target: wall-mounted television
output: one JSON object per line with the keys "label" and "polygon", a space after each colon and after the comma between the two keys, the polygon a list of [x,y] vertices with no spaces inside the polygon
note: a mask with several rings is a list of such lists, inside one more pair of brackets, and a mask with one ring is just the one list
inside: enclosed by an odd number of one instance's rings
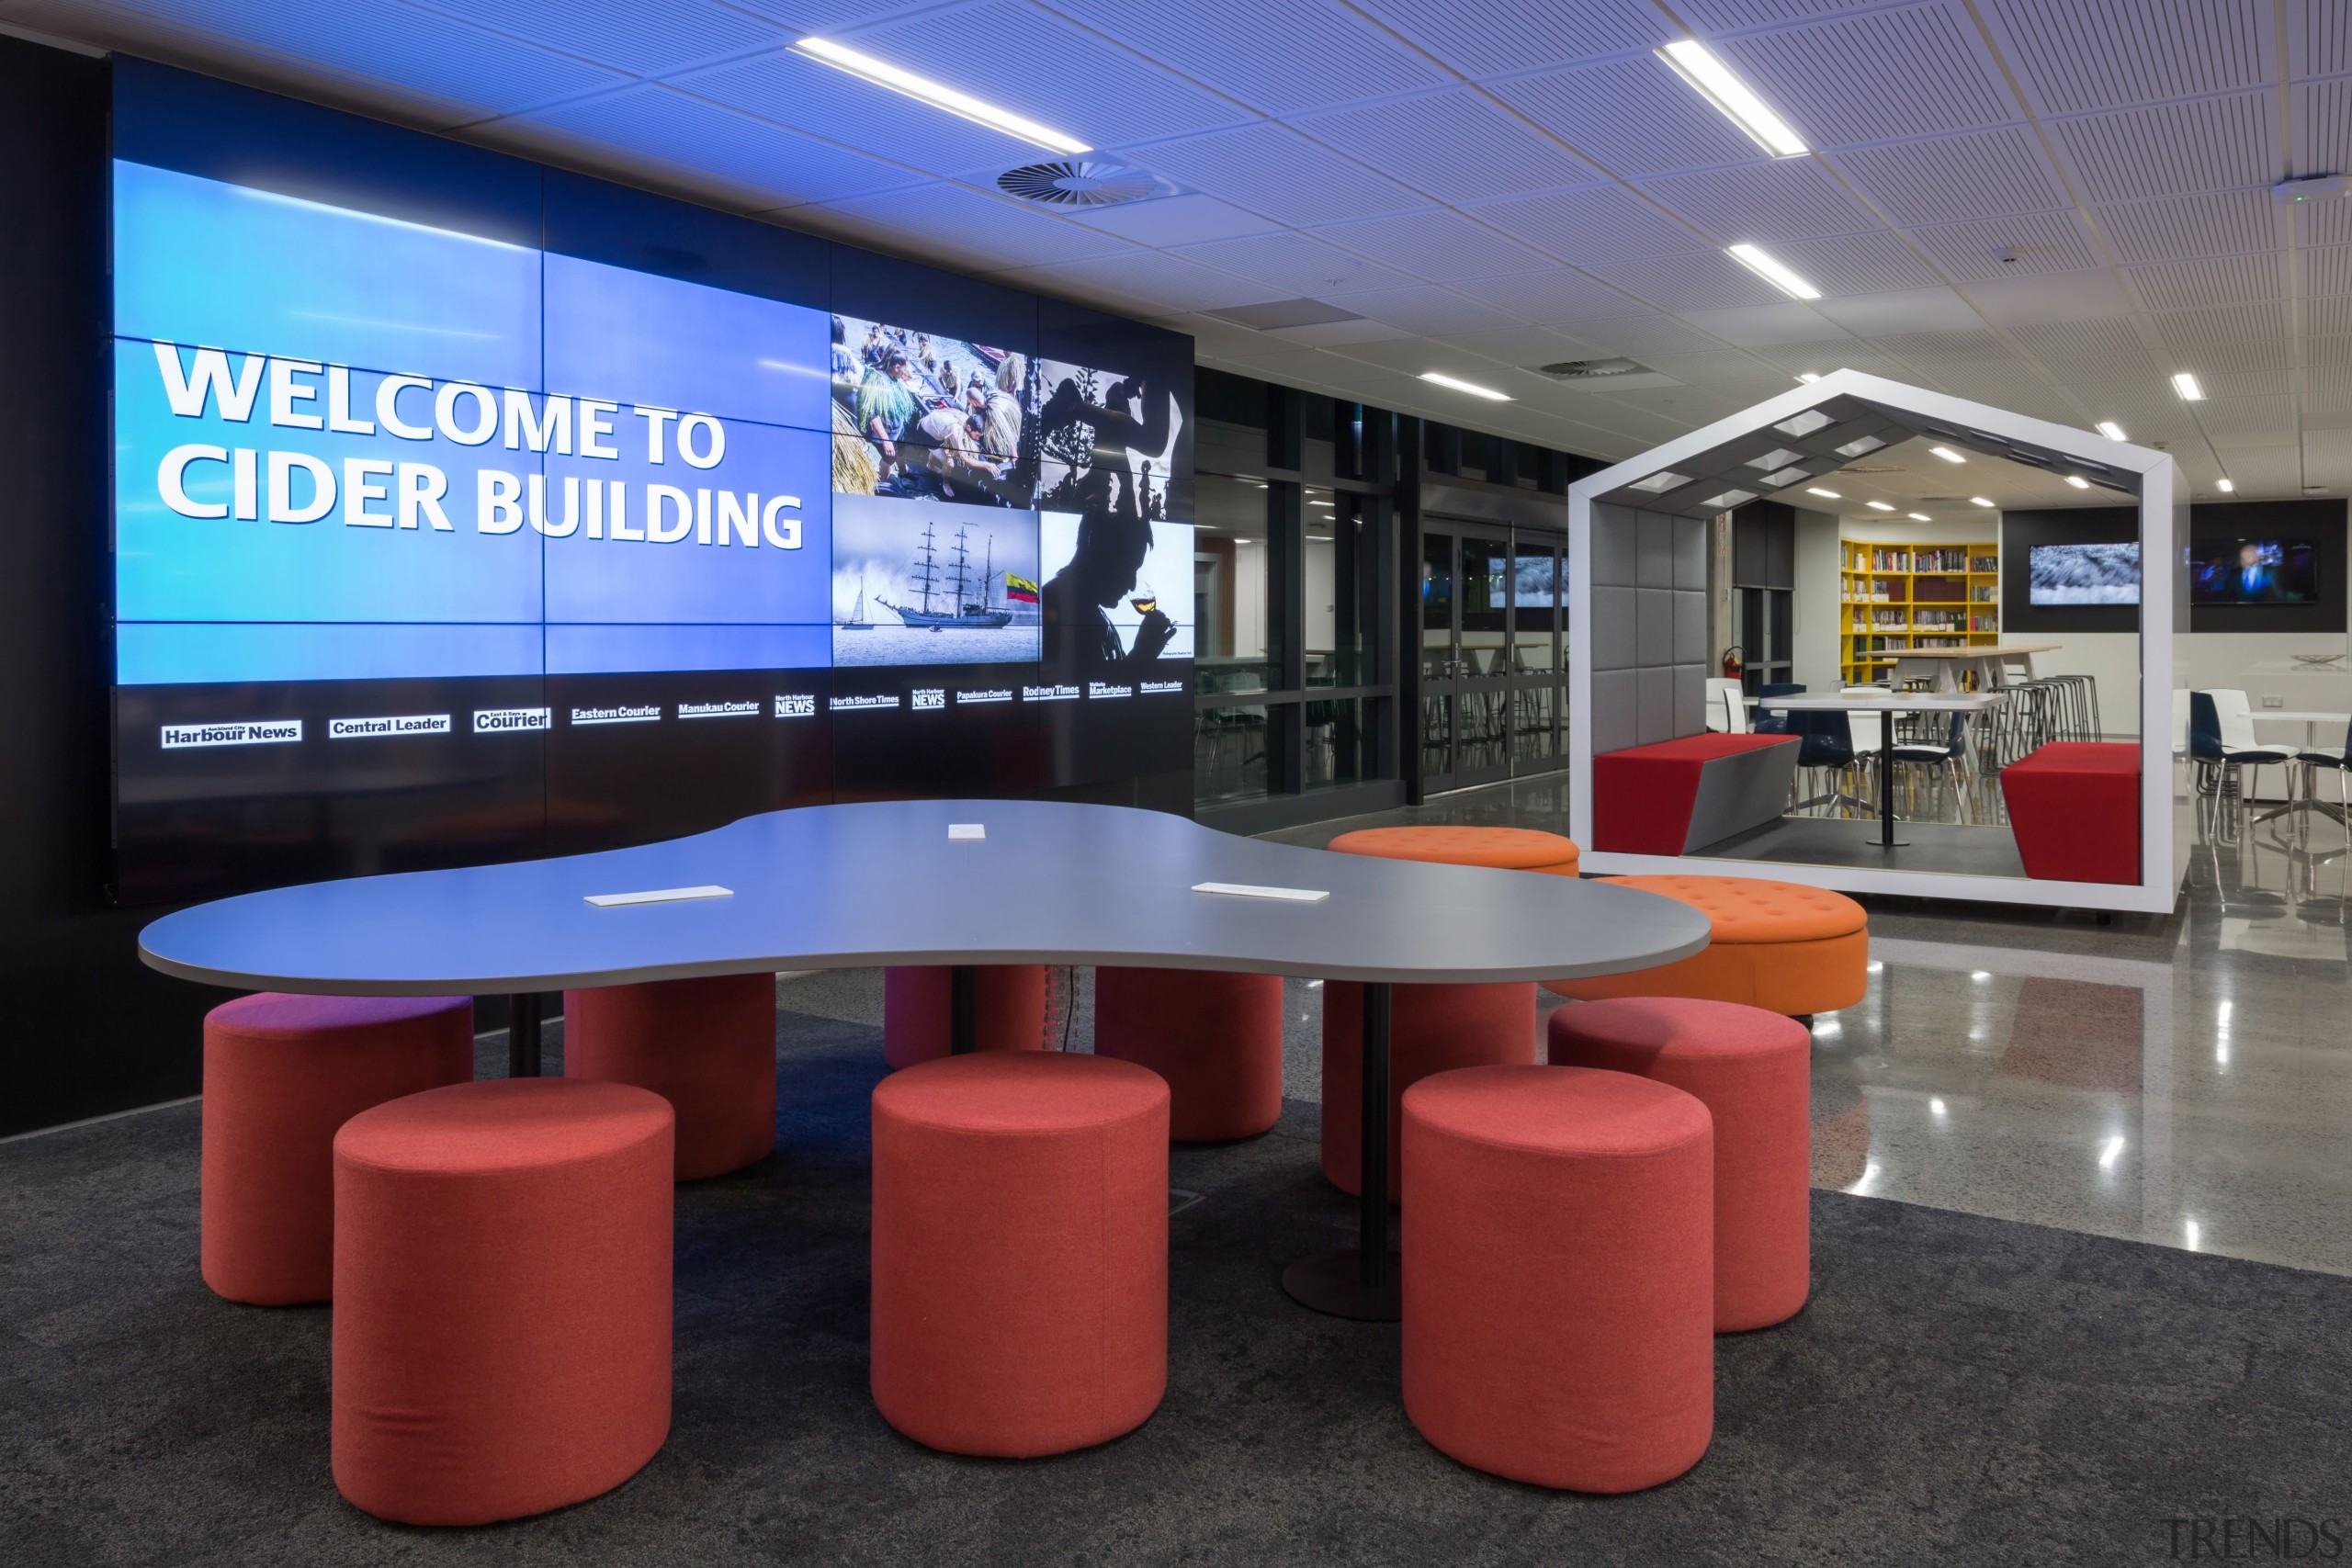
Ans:
{"label": "wall-mounted television", "polygon": [[2223,541],[2200,541],[2191,548],[2190,597],[2192,604],[2205,606],[2297,605],[2316,604],[2320,595],[2319,548],[2313,541],[2270,538],[2250,538]]}
{"label": "wall-mounted television", "polygon": [[2140,602],[2141,564],[2138,542],[2032,544],[2029,554],[2029,601],[2035,607],[2108,605],[2137,605]]}

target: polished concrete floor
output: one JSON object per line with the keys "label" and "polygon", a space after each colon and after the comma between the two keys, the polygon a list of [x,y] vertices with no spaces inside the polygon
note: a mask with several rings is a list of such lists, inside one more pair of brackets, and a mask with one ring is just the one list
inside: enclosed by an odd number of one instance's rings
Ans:
{"label": "polished concrete floor", "polygon": [[[1871,900],[1874,962],[1863,1003],[1817,1021],[1814,1078],[1814,1172],[1816,1187],[2352,1276],[2352,858],[2343,829],[2319,818],[2300,846],[2289,823],[2261,825],[2197,849],[2181,904],[2167,920],[2120,916],[2104,927],[2084,913]],[[1424,806],[1274,835],[1312,845],[1353,827],[1408,821],[1476,822],[1566,831],[1566,781],[1556,776],[1437,797]]]}

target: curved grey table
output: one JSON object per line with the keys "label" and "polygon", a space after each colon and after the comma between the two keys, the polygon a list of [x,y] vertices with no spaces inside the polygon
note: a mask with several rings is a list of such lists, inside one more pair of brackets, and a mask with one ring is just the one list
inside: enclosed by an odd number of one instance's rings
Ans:
{"label": "curved grey table", "polygon": [[[950,964],[954,1048],[971,1050],[977,1024],[975,965],[1023,963],[1110,964],[1308,976],[1365,983],[1360,1247],[1293,1266],[1284,1284],[1306,1304],[1351,1316],[1394,1319],[1397,1292],[1386,1240],[1390,984],[1505,982],[1613,974],[1675,961],[1707,945],[1709,922],[1690,906],[1635,890],[1567,878],[1350,856],[1236,837],[1165,814],[1122,807],[998,800],[932,800],[818,807],[759,815],[695,837],[588,855],[311,884],[229,898],[165,916],[141,931],[141,956],[151,967],[190,980],[241,988],[344,995],[510,995],[510,1068],[520,1077],[538,1071],[538,993],[570,987],[791,968]],[[709,885],[732,890],[728,897],[597,908],[587,897]],[[1193,891],[1207,881],[1328,892],[1310,903]],[[950,824],[983,824],[984,840],[950,840]]]}

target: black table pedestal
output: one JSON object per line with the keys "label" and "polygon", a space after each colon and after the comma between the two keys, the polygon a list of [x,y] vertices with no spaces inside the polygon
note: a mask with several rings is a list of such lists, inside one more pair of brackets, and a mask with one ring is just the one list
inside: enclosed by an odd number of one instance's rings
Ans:
{"label": "black table pedestal", "polygon": [[1365,983],[1362,988],[1363,1025],[1359,1216],[1358,1246],[1302,1259],[1285,1269],[1282,1283],[1286,1292],[1304,1305],[1330,1315],[1367,1322],[1396,1322],[1401,1320],[1400,1258],[1388,1246],[1388,1178],[1391,988],[1387,983]]}
{"label": "black table pedestal", "polygon": [[978,1012],[978,971],[976,965],[957,964],[950,968],[950,1055],[972,1054],[977,1051]]}
{"label": "black table pedestal", "polygon": [[1875,842],[1878,848],[1890,849],[1907,846],[1907,840],[1897,840],[1894,836],[1894,815],[1893,795],[1893,785],[1894,712],[1882,713],[1880,797],[1882,833]]}
{"label": "black table pedestal", "polygon": [[508,1077],[535,1077],[541,1075],[541,1048],[543,1009],[540,993],[512,994],[508,998],[509,1021],[509,1055]]}

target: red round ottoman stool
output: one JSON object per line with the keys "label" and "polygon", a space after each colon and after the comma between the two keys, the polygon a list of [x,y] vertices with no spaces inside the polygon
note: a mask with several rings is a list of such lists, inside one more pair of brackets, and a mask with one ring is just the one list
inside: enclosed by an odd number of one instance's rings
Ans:
{"label": "red round ottoman stool", "polygon": [[334,1139],[336,1232],[331,1359],[333,1475],[343,1496],[375,1517],[413,1524],[474,1525],[535,1514],[597,1495],[624,1483],[659,1450],[670,1427],[672,1378],[673,1111],[662,1097],[629,1085],[532,1077],[462,1084],[391,1101],[354,1117]]}
{"label": "red round ottoman stool", "polygon": [[[1397,1108],[1404,1091],[1424,1076],[1467,1066],[1528,1065],[1536,1061],[1536,991],[1532,984],[1392,986],[1389,1198],[1396,1201],[1401,1190]],[[1422,862],[1576,876],[1579,857],[1575,842],[1558,835],[1529,829],[1448,825],[1416,825],[1358,830],[1338,836],[1326,847],[1333,852]],[[1322,1158],[1326,1178],[1351,1195],[1358,1193],[1362,1111],[1362,991],[1354,983],[1330,982],[1324,987]]]}
{"label": "red round ottoman stool", "polygon": [[675,1179],[689,1181],[738,1170],[766,1156],[775,1142],[776,1011],[775,976],[767,972],[568,990],[564,1001],[564,1071],[567,1077],[632,1084],[663,1096],[675,1112]]}
{"label": "red round ottoman stool", "polygon": [[1708,999],[1620,998],[1561,1008],[1549,1022],[1549,1060],[1555,1065],[1606,1069],[1645,1077],[1685,1091],[1708,1107],[1714,1128],[1714,1328],[1722,1333],[1781,1323],[1801,1310],[1809,1293],[1810,1032],[1792,1019],[1762,1010]]}
{"label": "red round ottoman stool", "polygon": [[1257,1135],[1272,1128],[1280,1117],[1283,1093],[1283,995],[1281,976],[1204,971],[1102,966],[1096,970],[1094,1021],[1095,1055],[1146,1066],[1168,1082],[1170,1097],[1170,1138],[1184,1142],[1227,1141]]}
{"label": "red round ottoman stool", "polygon": [[1080,1054],[972,1054],[917,1065],[885,1078],[873,1092],[871,1391],[879,1413],[899,1432],[936,1450],[976,1455],[1029,1458],[1102,1443],[1138,1427],[1159,1404],[1166,1380],[1169,1088],[1159,1076],[1135,1064]]}
{"label": "red round ottoman stool", "polygon": [[1704,875],[1657,874],[1604,879],[1685,902],[1710,917],[1711,944],[1693,955],[1653,969],[1546,982],[1547,988],[1573,999],[1590,1001],[1621,997],[1690,997],[1740,1003],[1804,1020],[1860,1002],[1868,984],[1869,939],[1866,910],[1855,900],[1833,890],[1766,879]]}
{"label": "red round ottoman stool", "polygon": [[1531,1066],[1466,1069],[1424,1079],[1405,1096],[1403,1154],[1412,1194],[1402,1212],[1402,1389],[1408,1417],[1438,1450],[1471,1467],[1541,1486],[1610,1494],[1657,1485],[1687,1471],[1706,1450],[1713,1423],[1712,1134],[1706,1107],[1671,1086],[1622,1073]]}
{"label": "red round ottoman stool", "polygon": [[[885,1059],[893,1070],[951,1055],[951,969],[947,966],[900,966],[885,970]],[[977,1046],[979,1051],[1043,1050],[1046,1000],[1045,967],[1037,964],[977,965],[978,1023]]]}
{"label": "red round ottoman stool", "polygon": [[271,1305],[322,1302],[331,1297],[333,1265],[333,1144],[337,1131],[351,1116],[389,1100],[472,1078],[473,1020],[471,998],[360,998],[260,993],[226,1002],[207,1014],[203,1033],[199,1257],[201,1276],[214,1292],[232,1301]]}

